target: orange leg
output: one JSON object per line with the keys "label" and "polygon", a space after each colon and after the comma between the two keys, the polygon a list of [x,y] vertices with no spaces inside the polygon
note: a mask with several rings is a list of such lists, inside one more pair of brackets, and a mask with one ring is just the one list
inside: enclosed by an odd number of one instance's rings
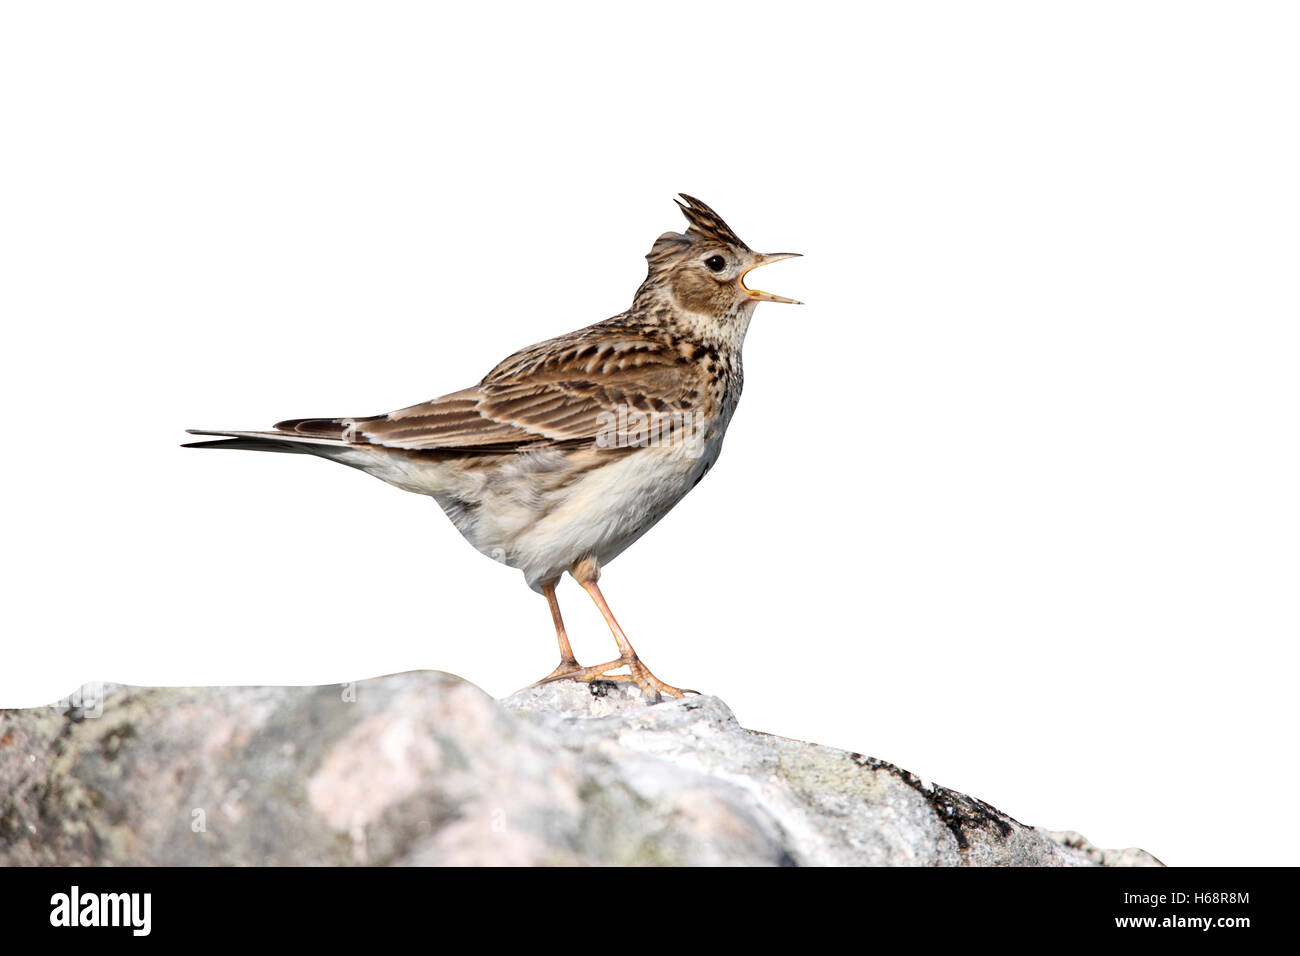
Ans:
{"label": "orange leg", "polygon": [[[680,698],[687,693],[698,694],[697,691],[679,689],[660,680],[642,663],[611,611],[598,586],[599,569],[595,562],[589,559],[575,564],[571,573],[593,599],[609,626],[620,652],[618,659],[602,664],[584,668],[576,666],[560,674],[560,669],[539,683],[566,678],[587,681],[602,679],[633,682],[652,700],[659,700],[661,693]],[[622,666],[627,666],[628,675],[607,676],[607,672]]]}
{"label": "orange leg", "polygon": [[542,587],[550,609],[556,632],[561,661],[552,673],[532,686],[574,675],[584,670],[577,662],[569,642],[555,591],[557,581],[552,581]]}

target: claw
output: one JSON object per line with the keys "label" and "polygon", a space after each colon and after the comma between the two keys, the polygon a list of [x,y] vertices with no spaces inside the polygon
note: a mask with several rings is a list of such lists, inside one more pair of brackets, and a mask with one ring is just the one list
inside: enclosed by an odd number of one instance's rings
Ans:
{"label": "claw", "polygon": [[542,684],[565,678],[585,670],[578,664],[576,660],[571,659],[566,661],[562,660],[558,666],[547,676],[527,686],[528,688],[540,686]]}
{"label": "claw", "polygon": [[[679,699],[687,694],[700,695],[699,691],[678,688],[659,680],[636,656],[630,659],[622,658],[589,667],[576,666],[569,668],[563,663],[555,671],[532,686],[536,686],[563,679],[571,679],[587,682],[598,680],[610,680],[633,683],[653,702],[662,701],[662,694]],[[629,673],[625,675],[608,675],[607,672],[621,666],[627,666]]]}

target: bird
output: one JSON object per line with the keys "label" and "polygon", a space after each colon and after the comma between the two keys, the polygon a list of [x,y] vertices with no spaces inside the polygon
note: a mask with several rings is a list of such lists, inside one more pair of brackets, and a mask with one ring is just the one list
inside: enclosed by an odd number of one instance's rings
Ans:
{"label": "bird", "polygon": [[[560,664],[532,687],[562,680],[631,682],[652,702],[693,693],[662,681],[643,663],[610,609],[598,585],[602,569],[666,515],[714,466],[743,388],[742,347],[757,304],[802,302],[748,287],[745,278],[755,269],[800,254],[755,252],[706,204],[682,192],[675,201],[688,222],[687,231],[660,234],[647,255],[648,271],[626,312],[523,349],[502,360],[476,385],[382,415],[288,419],[267,430],[186,429],[208,439],[183,446],[305,454],[351,466],[404,490],[432,497],[464,537],[480,552],[523,573],[528,586],[547,599],[560,654]],[[592,597],[614,637],[619,657],[595,666],[580,666],[571,648],[555,590],[566,571]]]}

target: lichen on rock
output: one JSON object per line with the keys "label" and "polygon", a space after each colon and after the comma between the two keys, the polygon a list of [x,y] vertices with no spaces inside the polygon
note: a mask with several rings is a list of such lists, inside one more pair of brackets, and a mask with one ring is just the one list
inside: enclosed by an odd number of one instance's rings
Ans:
{"label": "lichen on rock", "polygon": [[975,798],[924,782],[884,760],[744,729],[717,697],[694,696],[652,705],[630,684],[559,682],[525,690],[499,701],[453,675],[425,671],[320,687],[105,688],[95,713],[76,707],[0,711],[0,865],[86,865],[1160,865],[1142,850],[1100,851],[1078,836],[1028,827]]}

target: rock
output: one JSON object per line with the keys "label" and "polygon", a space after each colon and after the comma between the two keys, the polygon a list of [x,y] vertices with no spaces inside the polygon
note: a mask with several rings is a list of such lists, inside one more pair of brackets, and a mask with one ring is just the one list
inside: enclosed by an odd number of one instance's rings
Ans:
{"label": "rock", "polygon": [[103,688],[103,694],[45,709],[0,711],[0,865],[316,865],[363,864],[386,865],[1160,865],[1141,850],[1101,851],[1077,836],[1027,827],[976,799],[922,781],[906,771],[874,758],[743,729],[721,700],[704,695],[652,705],[626,684],[562,682],[525,690],[499,702],[457,677],[435,672],[412,672],[350,684],[302,687]]}

